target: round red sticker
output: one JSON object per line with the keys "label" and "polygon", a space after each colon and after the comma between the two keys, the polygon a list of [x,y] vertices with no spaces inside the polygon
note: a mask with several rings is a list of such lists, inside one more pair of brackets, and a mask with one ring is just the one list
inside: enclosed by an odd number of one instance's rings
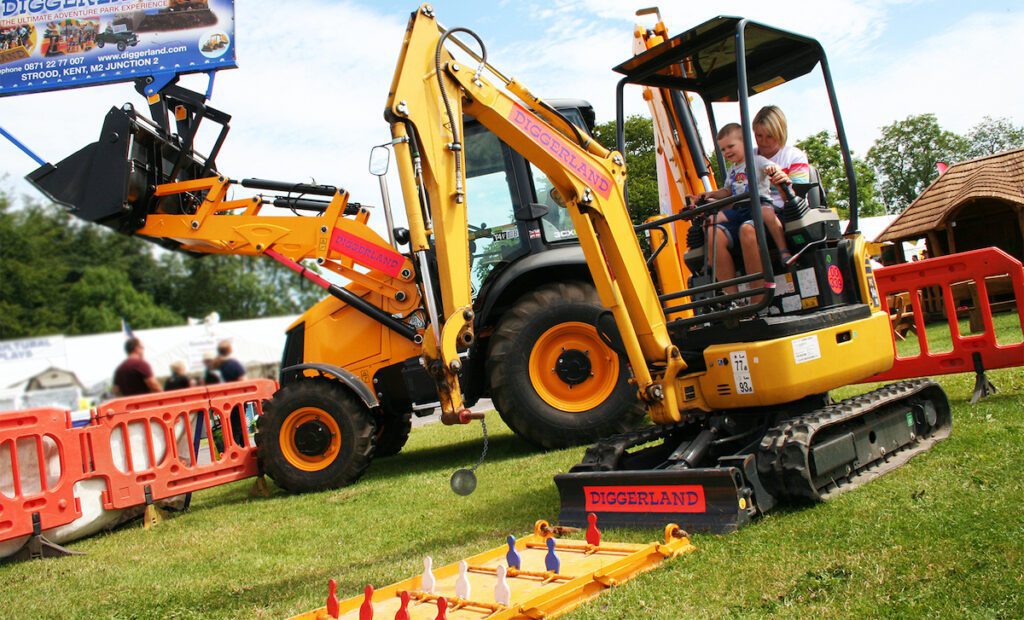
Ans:
{"label": "round red sticker", "polygon": [[844,287],[844,280],[841,272],[837,265],[830,265],[827,272],[828,280],[831,290],[836,294],[842,294]]}

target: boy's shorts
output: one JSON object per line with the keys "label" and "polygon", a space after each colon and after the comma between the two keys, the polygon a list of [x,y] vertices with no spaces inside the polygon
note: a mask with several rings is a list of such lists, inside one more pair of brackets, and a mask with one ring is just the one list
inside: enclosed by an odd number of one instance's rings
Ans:
{"label": "boy's shorts", "polygon": [[[743,201],[735,204],[732,208],[721,211],[722,215],[726,218],[726,222],[717,224],[721,232],[726,235],[727,245],[728,249],[734,249],[739,239],[739,233],[741,226],[747,223],[753,224],[749,201]],[[763,197],[761,201],[762,206],[771,205],[771,200]]]}

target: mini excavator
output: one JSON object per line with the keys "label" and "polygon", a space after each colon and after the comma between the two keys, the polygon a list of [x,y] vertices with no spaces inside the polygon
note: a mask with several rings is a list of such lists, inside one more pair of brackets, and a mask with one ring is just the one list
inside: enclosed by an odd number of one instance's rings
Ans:
{"label": "mini excavator", "polygon": [[[851,224],[841,235],[835,217],[793,195],[785,220],[795,259],[775,270],[758,208],[751,210],[764,270],[720,282],[707,270],[708,260],[677,261],[675,278],[648,271],[651,264],[665,265],[671,224],[708,217],[743,199],[758,205],[757,189],[664,217],[639,227],[664,239],[645,257],[626,206],[624,157],[591,139],[586,129],[488,63],[484,42],[468,28],[443,28],[428,4],[411,15],[385,108],[409,226],[395,237],[403,252],[378,238],[354,238],[343,213],[359,209],[339,189],[251,180],[241,185],[288,193],[277,199],[290,208],[313,207],[321,212],[299,243],[289,226],[255,218],[263,199],[227,199],[228,180],[167,126],[139,131],[145,123],[127,110],[122,141],[106,158],[84,152],[30,175],[37,186],[92,220],[185,251],[266,255],[316,279],[297,262],[309,257],[365,286],[363,296],[328,285],[331,294],[419,346],[409,370],[423,369],[436,391],[445,421],[469,422],[462,386],[468,361],[480,354],[471,289],[471,242],[479,238],[467,225],[467,119],[485,128],[538,171],[556,204],[518,204],[516,217],[528,222],[568,214],[604,311],[595,313],[579,333],[593,333],[629,365],[630,385],[655,426],[600,440],[571,472],[557,476],[563,523],[583,524],[592,511],[608,526],[663,522],[681,517],[685,529],[729,531],[787,499],[826,499],[898,465],[950,433],[950,407],[939,385],[926,380],[896,384],[834,404],[827,393],[891,367],[895,356],[888,316],[880,307],[863,238],[857,232],[855,179],[825,55],[817,41],[739,18],[721,17],[662,41],[617,67],[623,81],[665,92],[675,122],[688,119],[681,92],[694,92],[708,101],[737,101],[746,142],[746,162],[754,162],[748,97],[801,76],[821,65],[850,182]],[[256,436],[259,443],[295,435],[290,470],[267,468],[276,481],[301,486],[302,476],[323,468],[324,449],[351,453],[351,443],[373,446],[373,424],[351,424],[372,416],[349,390],[310,391],[311,382],[338,381],[315,364],[282,370],[282,386]],[[508,349],[501,366],[520,360],[521,382],[549,374],[584,383],[592,349],[582,346],[533,364],[534,351]],[[90,193],[64,191],[103,178],[104,165],[111,165],[106,203],[85,207]],[[800,308],[782,307],[780,282],[792,283]],[[160,110],[183,122],[200,108],[184,105]],[[352,264],[369,265],[389,278],[368,278]],[[362,451],[348,466],[365,469]],[[691,277],[682,278],[684,261],[693,265]],[[743,284],[747,289],[726,294],[725,287]],[[330,197],[309,205],[307,195]],[[384,310],[366,301],[384,299]],[[623,88],[617,89],[621,121]]]}
{"label": "mini excavator", "polygon": [[[580,524],[591,511],[600,515],[602,522],[630,526],[676,520],[692,531],[730,532],[784,501],[824,501],[895,468],[949,435],[951,422],[948,400],[940,387],[929,379],[896,383],[841,402],[831,401],[828,392],[892,367],[894,350],[888,315],[882,312],[863,236],[858,233],[856,182],[852,161],[825,52],[816,40],[736,17],[718,17],[671,38],[660,18],[655,29],[635,31],[635,56],[615,68],[623,77],[617,90],[619,128],[623,126],[623,90],[629,84],[643,87],[666,160],[674,212],[638,227],[651,233],[658,303],[667,319],[665,354],[647,361],[658,373],[643,396],[656,426],[605,439],[588,449],[581,463],[556,478],[562,501],[561,523]],[[711,103],[737,102],[744,136],[748,178],[755,178],[749,98],[803,76],[821,66],[849,183],[850,222],[844,233],[812,169],[811,183],[782,187],[787,199],[782,215],[786,241],[795,258],[785,264],[766,238],[759,208],[751,212],[764,271],[721,280],[714,272],[717,228],[703,225],[716,213],[744,199],[758,205],[758,189],[692,208],[683,208],[681,199],[713,188],[687,93],[701,97],[713,135],[717,130]],[[719,150],[719,170],[726,170]],[[609,328],[608,339],[620,342]]]}

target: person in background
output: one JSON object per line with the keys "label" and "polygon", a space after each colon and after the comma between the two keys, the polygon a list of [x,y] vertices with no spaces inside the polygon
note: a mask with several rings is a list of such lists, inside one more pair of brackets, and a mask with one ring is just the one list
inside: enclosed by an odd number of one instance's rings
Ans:
{"label": "person in background", "polygon": [[149,364],[144,359],[144,347],[141,341],[135,337],[130,337],[125,341],[124,348],[127,357],[115,370],[113,380],[113,392],[115,396],[130,396],[162,391]]}
{"label": "person in background", "polygon": [[207,351],[203,355],[204,373],[202,379],[202,385],[211,385],[223,383],[224,380],[217,366],[218,361],[216,355],[211,351]]}
{"label": "person in background", "polygon": [[195,385],[194,380],[187,375],[185,362],[179,360],[174,362],[170,366],[171,373],[165,382],[163,390],[167,391],[192,387]]}
{"label": "person in background", "polygon": [[230,340],[222,340],[218,345],[218,363],[217,367],[224,381],[228,382],[243,381],[247,379],[245,367],[237,360],[232,357],[232,346]]}

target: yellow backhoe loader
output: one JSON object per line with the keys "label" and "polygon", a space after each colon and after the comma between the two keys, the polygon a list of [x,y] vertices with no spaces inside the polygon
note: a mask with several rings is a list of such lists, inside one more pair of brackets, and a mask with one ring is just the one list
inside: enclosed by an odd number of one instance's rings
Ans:
{"label": "yellow backhoe loader", "polygon": [[[414,263],[407,249],[409,230],[395,227],[387,194],[382,194],[387,240],[367,225],[373,207],[350,202],[346,190],[332,186],[253,179],[232,180],[217,173],[216,158],[228,132],[230,116],[205,104],[203,97],[172,82],[151,102],[149,118],[130,105],[109,110],[99,140],[57,164],[40,167],[29,179],[54,201],[68,205],[78,217],[188,253],[263,255],[284,263],[331,293],[289,326],[282,358],[281,387],[261,421],[260,454],[265,469],[281,487],[298,492],[342,486],[357,480],[374,458],[398,454],[409,436],[412,415],[429,415],[438,405],[438,388],[424,363],[422,347],[429,307],[423,302],[421,272],[434,294],[448,287],[445,275],[438,276],[433,247],[425,263]],[[466,405],[490,397],[505,422],[532,445],[547,449],[583,444],[639,426],[645,415],[629,382],[628,366],[599,336],[594,324],[602,309],[570,218],[554,201],[550,180],[478,122],[468,119],[465,126],[468,210],[463,219],[469,241],[468,277],[476,337],[461,354],[461,387]],[[583,100],[556,100],[552,104],[587,135],[594,122],[594,110]],[[201,155],[193,141],[203,123],[219,128],[209,153]],[[336,287],[298,263],[315,259],[321,271],[332,271],[352,282]],[[444,415],[447,422],[469,420],[463,412]],[[247,189],[257,194],[245,199],[227,195]],[[268,215],[275,208],[293,213]]]}
{"label": "yellow backhoe loader", "polygon": [[[759,209],[752,210],[763,270],[725,281],[656,286],[629,216],[624,191],[627,170],[622,155],[597,144],[582,127],[488,63],[485,44],[470,29],[441,27],[428,4],[411,15],[386,107],[409,228],[396,237],[404,252],[369,234],[356,234],[343,212],[355,209],[343,190],[320,189],[330,199],[304,236],[258,215],[261,197],[229,201],[224,193],[232,181],[213,172],[210,162],[161,132],[147,143],[161,155],[131,167],[131,174],[147,174],[111,205],[108,223],[189,251],[263,254],[303,271],[297,260],[312,258],[363,286],[355,292],[328,286],[331,293],[368,316],[413,343],[392,359],[407,359],[420,346],[414,363],[432,380],[446,422],[465,422],[475,417],[466,407],[467,364],[482,337],[472,296],[472,244],[485,236],[469,227],[472,168],[466,154],[473,120],[518,154],[549,183],[557,204],[521,204],[518,218],[536,220],[565,215],[571,219],[603,311],[572,321],[626,359],[632,388],[656,426],[598,442],[574,471],[556,478],[562,497],[562,522],[581,522],[586,512],[600,512],[603,524],[635,524],[639,515],[681,514],[696,529],[731,530],[783,499],[824,499],[900,463],[950,432],[949,406],[939,386],[928,381],[897,384],[842,403],[828,403],[827,392],[890,367],[894,356],[888,316],[880,310],[862,237],[856,232],[856,200],[852,166],[824,54],[817,41],[737,18],[719,17],[653,47],[617,67],[625,83],[700,94],[707,101],[737,101],[746,142],[747,162],[753,162],[748,97],[822,67],[850,177],[852,222],[844,236],[822,215],[794,196],[787,223],[799,245],[786,273],[798,275],[805,303],[797,310],[761,316],[779,293]],[[373,406],[352,394],[366,383],[334,376],[312,363],[283,370],[282,386],[259,433],[261,445],[301,433],[310,443],[293,442],[287,470],[264,464],[277,481],[315,470],[335,451],[366,459],[373,446]],[[518,367],[535,386],[543,374],[560,376],[560,363],[574,368],[565,384],[585,377],[587,353],[496,345],[497,329],[489,347],[494,377],[526,381],[509,370]],[[759,204],[756,184],[746,194],[716,201],[644,224],[642,230],[662,229],[677,221],[708,217],[743,199]],[[242,186],[293,193],[283,201],[302,200],[316,188],[243,181]],[[32,175],[40,187],[58,187],[63,163]],[[374,267],[368,276],[352,269],[353,262]],[[725,286],[756,284],[736,293],[724,293]],[[142,123],[129,117],[132,135]]]}

